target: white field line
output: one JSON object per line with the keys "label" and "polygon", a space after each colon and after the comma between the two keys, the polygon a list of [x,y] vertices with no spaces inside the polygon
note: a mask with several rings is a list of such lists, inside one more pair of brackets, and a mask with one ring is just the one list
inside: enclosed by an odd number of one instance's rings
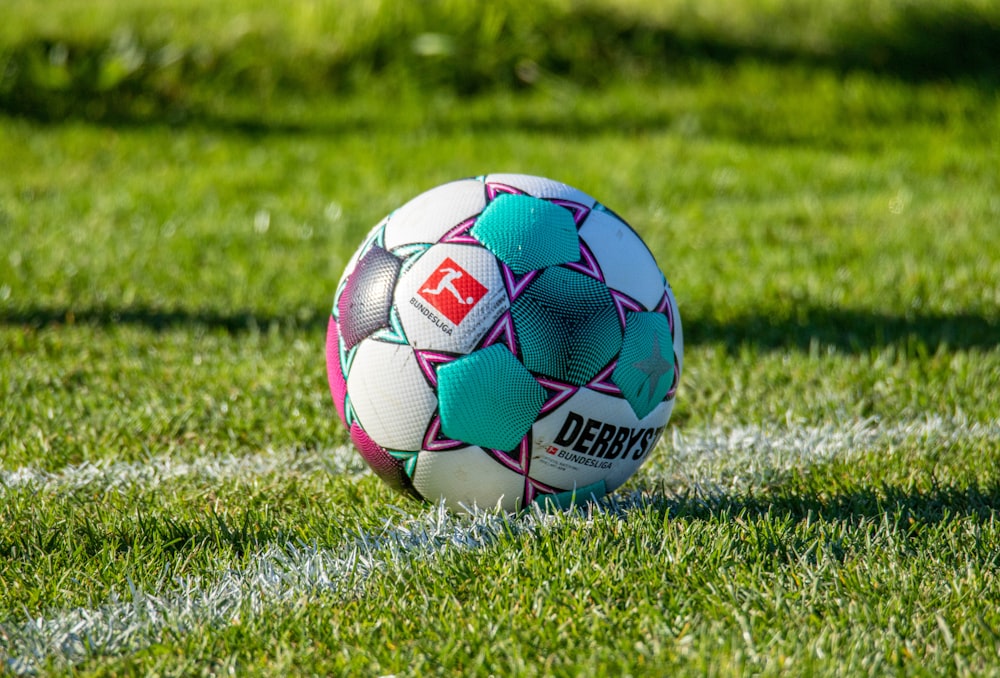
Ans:
{"label": "white field line", "polygon": [[186,461],[164,456],[154,456],[135,462],[113,462],[104,460],[73,465],[51,472],[29,466],[11,470],[0,470],[0,499],[9,491],[26,489],[33,492],[48,493],[85,489],[101,492],[126,489],[137,486],[149,490],[171,481],[188,478],[219,481],[244,477],[256,477],[278,473],[306,473],[322,470],[332,474],[353,474],[365,471],[366,467],[361,457],[352,447],[343,446],[327,450],[279,449],[241,456],[237,455],[203,456],[191,461]]}
{"label": "white field line", "polygon": [[180,635],[189,631],[228,625],[259,614],[276,603],[322,592],[346,595],[359,590],[374,572],[383,571],[410,559],[439,554],[450,548],[477,548],[507,532],[535,529],[542,522],[559,518],[539,513],[514,523],[495,513],[479,512],[471,519],[454,518],[441,505],[400,526],[389,527],[377,534],[360,533],[352,542],[331,550],[302,544],[267,547],[245,570],[227,570],[211,585],[206,586],[197,581],[178,581],[179,588],[163,596],[132,589],[130,602],[111,601],[97,609],[77,608],[46,618],[41,617],[16,625],[0,625],[0,653],[6,669],[18,674],[35,673],[48,660],[65,667],[92,655],[126,654],[156,642],[166,629]]}
{"label": "white field line", "polygon": [[[128,603],[116,598],[97,608],[76,608],[41,617],[0,624],[0,666],[16,673],[34,673],[47,662],[68,666],[94,655],[123,655],[157,642],[169,631],[180,635],[194,630],[223,626],[263,613],[273,604],[325,592],[346,595],[358,592],[374,572],[390,572],[410,559],[432,557],[447,550],[478,548],[512,530],[531,533],[560,520],[587,520],[593,511],[626,512],[657,498],[635,492],[594,507],[563,514],[531,512],[513,521],[489,512],[478,512],[470,518],[451,517],[440,505],[411,518],[404,517],[375,534],[359,531],[353,540],[336,548],[320,548],[303,544],[273,545],[260,552],[244,570],[224,569],[213,582],[186,580],[172,582],[168,592],[140,590],[133,586]],[[727,492],[745,490],[791,469],[881,449],[888,455],[905,442],[932,449],[964,442],[1000,439],[1000,424],[973,424],[959,417],[933,417],[925,420],[881,426],[873,420],[816,427],[751,427],[675,432],[658,451],[647,472],[678,489]],[[146,476],[134,471],[130,482],[142,482]]]}
{"label": "white field line", "polygon": [[874,418],[849,422],[832,423],[820,426],[750,426],[727,429],[671,430],[653,455],[644,472],[678,490],[710,493],[742,492],[774,482],[789,472],[832,460],[856,457],[878,450],[889,456],[902,446],[938,451],[956,444],[1000,440],[1000,420],[987,423],[970,422],[963,417],[931,416],[921,420],[883,424]]}

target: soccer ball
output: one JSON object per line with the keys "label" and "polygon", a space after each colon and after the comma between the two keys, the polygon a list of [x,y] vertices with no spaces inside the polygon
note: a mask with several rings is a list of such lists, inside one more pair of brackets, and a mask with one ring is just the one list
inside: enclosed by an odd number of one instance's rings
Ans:
{"label": "soccer ball", "polygon": [[559,506],[604,495],[624,483],[650,454],[671,415],[684,355],[681,323],[672,290],[643,241],[622,218],[584,193],[554,180],[520,174],[492,174],[443,184],[416,197],[376,224],[348,263],[336,291],[326,339],[327,376],[336,409],[353,442],[372,470],[392,487],[422,500],[441,501],[456,511],[499,506],[510,512],[547,499]]}

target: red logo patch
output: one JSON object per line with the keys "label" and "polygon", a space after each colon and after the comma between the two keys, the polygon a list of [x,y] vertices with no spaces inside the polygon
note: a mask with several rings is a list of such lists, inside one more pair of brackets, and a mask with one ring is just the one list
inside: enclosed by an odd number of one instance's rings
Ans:
{"label": "red logo patch", "polygon": [[418,290],[419,295],[457,326],[485,295],[489,290],[449,257],[444,260]]}

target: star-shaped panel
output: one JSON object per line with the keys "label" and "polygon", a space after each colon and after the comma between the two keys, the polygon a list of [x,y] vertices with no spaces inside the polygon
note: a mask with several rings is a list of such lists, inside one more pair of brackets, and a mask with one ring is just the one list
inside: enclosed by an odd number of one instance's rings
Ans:
{"label": "star-shaped panel", "polygon": [[437,367],[442,364],[454,360],[456,356],[446,353],[433,351],[415,350],[414,354],[422,371],[428,382],[433,387],[437,387],[438,383],[437,371]]}
{"label": "star-shaped panel", "polygon": [[516,356],[518,350],[517,346],[516,334],[512,318],[509,312],[505,312],[494,326],[487,334],[480,347],[483,348],[499,343],[505,344],[512,354]]}
{"label": "star-shaped panel", "polygon": [[595,256],[589,247],[581,240],[579,251],[579,260],[566,264],[566,268],[580,272],[601,282],[605,282],[604,276]]}
{"label": "star-shaped panel", "polygon": [[540,416],[548,413],[554,410],[571,397],[577,392],[579,387],[553,379],[539,376],[535,380],[546,389],[548,396],[543,405],[540,411]]}
{"label": "star-shaped panel", "polygon": [[442,433],[441,428],[441,417],[436,413],[431,420],[424,438],[421,449],[433,451],[439,451],[453,449],[465,446],[463,442],[449,438]]}
{"label": "star-shaped panel", "polygon": [[531,447],[530,440],[530,436],[526,435],[521,440],[515,448],[509,451],[492,448],[486,450],[491,457],[508,468],[522,475],[527,474],[529,468]]}

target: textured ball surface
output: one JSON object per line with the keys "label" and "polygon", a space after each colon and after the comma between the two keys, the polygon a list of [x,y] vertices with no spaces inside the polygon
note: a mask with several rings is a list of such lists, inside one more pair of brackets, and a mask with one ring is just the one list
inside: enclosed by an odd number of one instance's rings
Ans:
{"label": "textured ball surface", "polygon": [[494,174],[447,183],[417,196],[384,219],[369,234],[348,263],[336,290],[326,341],[327,373],[336,411],[368,466],[393,488],[422,500],[443,501],[453,510],[498,506],[513,511],[547,499],[559,505],[600,496],[622,485],[648,457],[671,416],[683,359],[683,334],[674,296],[650,250],[626,222],[585,193],[550,179],[516,174]]}

